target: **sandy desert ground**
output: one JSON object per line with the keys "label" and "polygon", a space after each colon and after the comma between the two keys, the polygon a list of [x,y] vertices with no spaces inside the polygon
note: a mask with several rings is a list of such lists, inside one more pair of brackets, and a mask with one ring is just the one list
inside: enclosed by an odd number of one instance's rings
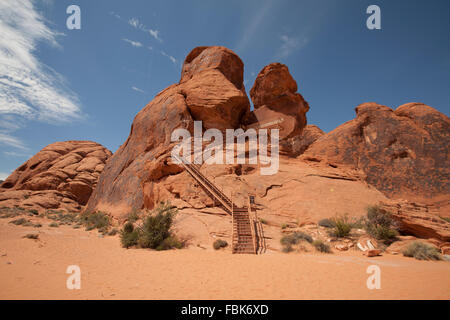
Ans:
{"label": "sandy desert ground", "polygon": [[[419,261],[401,256],[387,255],[370,259],[355,251],[335,254],[303,253],[289,253],[269,252],[262,255],[232,255],[228,250],[216,252],[211,248],[190,247],[186,249],[161,252],[138,249],[124,249],[120,247],[119,236],[101,238],[95,230],[90,232],[65,226],[51,229],[46,222],[39,229],[8,224],[4,218],[0,222],[0,299],[450,299],[450,262]],[[81,290],[66,289],[66,270],[69,265],[78,265],[81,269]],[[366,272],[367,267],[373,263],[381,267],[381,289],[369,290],[365,284],[369,276]],[[39,233],[39,240],[26,239],[22,237],[30,232]]]}

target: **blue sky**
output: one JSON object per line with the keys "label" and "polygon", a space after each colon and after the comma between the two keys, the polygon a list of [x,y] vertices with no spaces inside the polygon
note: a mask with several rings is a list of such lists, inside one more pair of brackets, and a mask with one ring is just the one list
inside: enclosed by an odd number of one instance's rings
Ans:
{"label": "blue sky", "polygon": [[[1,0],[0,6],[0,180],[49,143],[68,140],[91,140],[102,144],[114,152],[127,139],[134,116],[161,90],[179,80],[182,62],[192,48],[202,45],[223,45],[235,51],[245,63],[245,88],[250,89],[258,72],[271,61],[285,63],[298,83],[299,91],[309,103],[308,123],[317,125],[326,132],[355,117],[354,107],[363,102],[374,101],[394,108],[406,102],[423,102],[448,115],[450,110],[450,38],[449,1],[434,1],[294,0],[290,1],[238,0],[217,1],[213,0],[156,1],[140,0],[117,1],[109,0],[41,0]],[[366,25],[366,7],[376,3],[381,9],[381,30],[367,30]],[[76,3],[81,9],[81,30],[68,30],[66,26],[66,7]]]}

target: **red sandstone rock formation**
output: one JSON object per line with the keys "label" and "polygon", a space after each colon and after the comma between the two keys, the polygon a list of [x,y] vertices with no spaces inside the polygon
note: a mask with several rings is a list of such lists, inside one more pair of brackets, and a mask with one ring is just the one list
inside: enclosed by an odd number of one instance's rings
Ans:
{"label": "red sandstone rock formation", "polygon": [[0,186],[0,206],[8,206],[19,205],[23,207],[40,211],[44,209],[61,209],[69,211],[78,211],[86,204],[93,190],[96,186],[98,178],[104,167],[107,159],[111,156],[111,152],[99,144],[88,141],[67,141],[53,143],[44,148],[12,173]]}
{"label": "red sandstone rock formation", "polygon": [[343,164],[364,172],[367,182],[390,197],[402,198],[414,201],[443,201],[448,203],[450,191],[450,156],[449,152],[450,138],[450,121],[447,116],[428,106],[420,103],[411,103],[400,106],[395,111],[387,107],[373,103],[363,103],[356,108],[357,117],[318,139],[309,148],[301,158],[309,158],[321,159],[338,164]]}
{"label": "red sandstone rock formation", "polygon": [[[170,141],[172,132],[178,128],[185,128],[193,132],[193,120],[202,120],[204,129],[211,128],[224,129],[238,127],[242,117],[249,109],[249,103],[243,83],[243,64],[239,57],[229,49],[222,47],[197,47],[189,53],[183,66],[180,83],[171,86],[161,92],[143,109],[138,113],[133,122],[130,134],[127,140],[111,158],[100,178],[98,186],[88,204],[86,211],[99,209],[108,212],[114,212],[118,215],[125,215],[133,208],[152,208],[156,202],[163,199],[168,191],[161,186],[167,176],[177,174],[183,171],[181,167],[170,162],[170,151],[174,144]],[[211,201],[198,187],[192,186],[192,192],[184,192],[191,201],[192,206],[199,202],[199,196],[202,203]],[[187,176],[178,177],[187,185],[194,185],[188,174],[182,173]]]}
{"label": "red sandstone rock formation", "polygon": [[309,109],[309,105],[297,91],[297,84],[290,74],[287,66],[279,63],[273,63],[266,66],[260,71],[250,92],[251,97],[254,105],[254,111],[246,117],[248,122],[252,122],[252,120],[256,120],[262,123],[278,118],[283,120],[280,124],[280,139],[290,138],[299,135],[306,125],[306,113]]}

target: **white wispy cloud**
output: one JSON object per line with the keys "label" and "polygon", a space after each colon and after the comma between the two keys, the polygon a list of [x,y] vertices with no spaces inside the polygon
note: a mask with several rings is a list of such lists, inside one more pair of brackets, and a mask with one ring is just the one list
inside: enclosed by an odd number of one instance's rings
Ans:
{"label": "white wispy cloud", "polygon": [[4,155],[11,157],[31,157],[31,155],[30,153],[22,152],[8,151],[3,152]]}
{"label": "white wispy cloud", "polygon": [[270,0],[266,0],[265,2],[260,4],[252,17],[249,18],[247,25],[238,42],[236,46],[236,51],[241,51],[245,49],[250,43],[252,38],[254,38],[265,18],[269,13],[270,15],[270,10],[274,2]]}
{"label": "white wispy cloud", "polygon": [[277,57],[284,58],[288,56],[293,52],[302,48],[308,43],[308,39],[307,38],[303,36],[291,37],[287,35],[281,35],[280,39],[282,43],[278,51]]}
{"label": "white wispy cloud", "polygon": [[0,145],[4,145],[12,147],[23,150],[28,150],[28,149],[24,143],[19,139],[6,133],[0,133]]}
{"label": "white wispy cloud", "polygon": [[159,32],[160,33],[158,30],[154,30],[150,29],[148,31],[150,35],[156,39],[157,40],[161,42],[162,42],[162,40],[159,36]]}
{"label": "white wispy cloud", "polygon": [[56,39],[59,33],[49,28],[40,13],[35,9],[31,0],[18,0],[14,1],[0,1],[0,114],[14,114],[29,119],[34,119],[52,122],[62,122],[81,117],[81,110],[77,96],[67,87],[65,79],[54,70],[42,63],[35,54],[38,42],[46,42],[57,48],[58,46]]}
{"label": "white wispy cloud", "polygon": [[142,93],[147,93],[145,91],[141,89],[134,86],[132,86],[132,90]]}
{"label": "white wispy cloud", "polygon": [[161,54],[166,57],[170,59],[172,62],[172,63],[176,64],[177,62],[177,61],[173,56],[169,55],[163,51],[161,51]]}
{"label": "white wispy cloud", "polygon": [[135,41],[125,38],[122,39],[122,40],[130,44],[135,47],[142,47],[142,43],[138,42],[140,41]]}

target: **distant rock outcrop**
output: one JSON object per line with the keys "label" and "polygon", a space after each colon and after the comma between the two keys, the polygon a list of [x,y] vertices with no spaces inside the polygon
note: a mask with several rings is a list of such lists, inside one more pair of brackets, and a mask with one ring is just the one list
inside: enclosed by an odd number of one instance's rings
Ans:
{"label": "distant rock outcrop", "polygon": [[449,151],[450,139],[450,120],[447,116],[424,104],[418,103],[409,103],[398,107],[395,111],[388,107],[373,103],[363,103],[356,108],[357,117],[324,135],[312,144],[302,157],[307,158],[323,159],[333,163],[347,165],[364,173],[366,177],[366,181],[390,197],[409,199],[413,201],[439,201],[447,199],[450,192],[450,155]]}
{"label": "distant rock outcrop", "polygon": [[0,206],[8,206],[17,205],[27,208],[40,210],[47,209],[61,209],[69,211],[79,211],[87,202],[93,190],[96,186],[98,178],[104,167],[107,159],[111,156],[111,152],[99,144],[88,141],[67,141],[53,143],[44,148],[13,172],[0,186]]}

